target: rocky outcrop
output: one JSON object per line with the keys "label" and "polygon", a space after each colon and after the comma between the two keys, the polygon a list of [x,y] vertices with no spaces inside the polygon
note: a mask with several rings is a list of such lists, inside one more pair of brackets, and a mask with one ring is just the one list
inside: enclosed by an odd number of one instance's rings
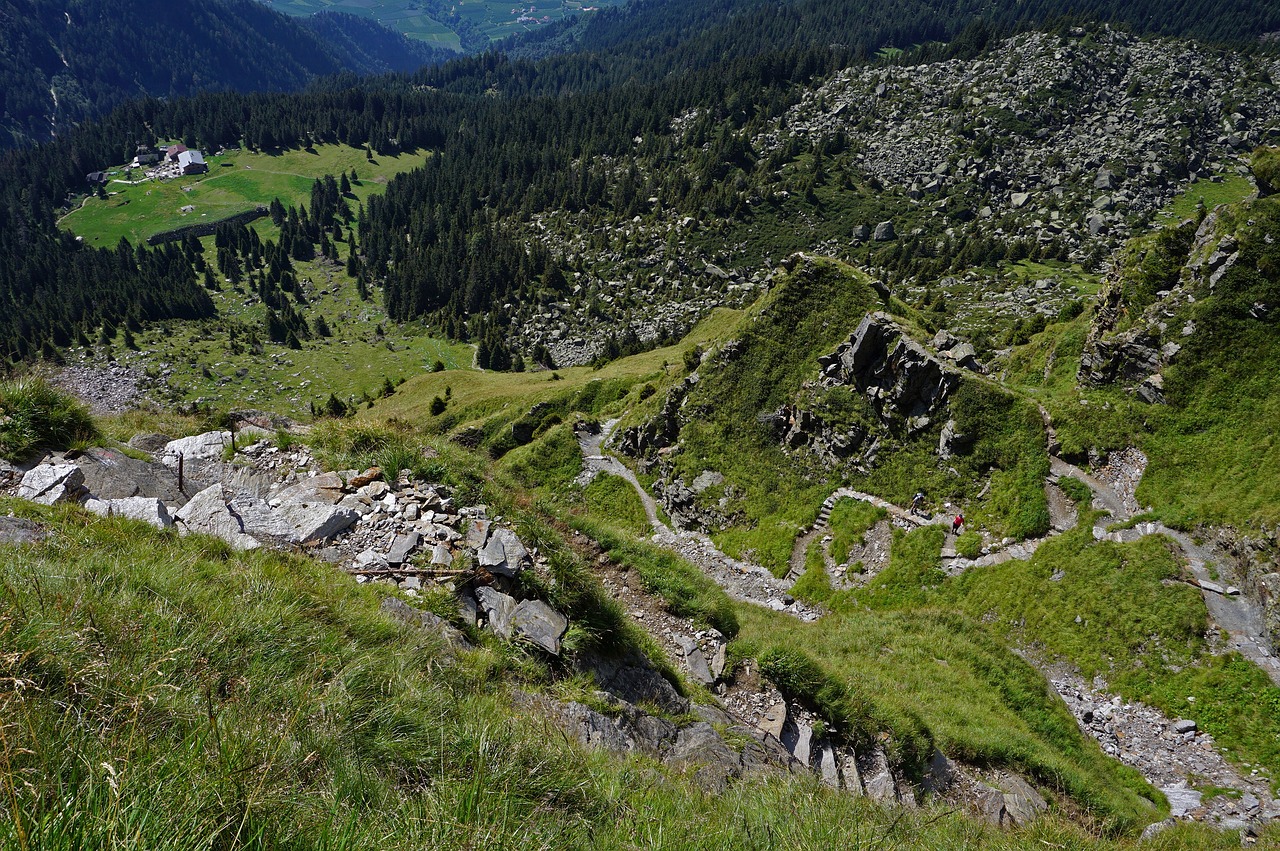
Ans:
{"label": "rocky outcrop", "polygon": [[[865,315],[851,336],[833,352],[818,358],[821,388],[849,387],[862,396],[876,421],[836,427],[824,419],[820,401],[816,409],[806,408],[803,402],[784,406],[763,420],[787,449],[812,451],[831,467],[852,463],[859,467],[874,464],[885,438],[903,439],[918,435],[945,418],[946,405],[961,380],[955,364],[977,371],[983,370],[969,345],[949,335],[939,335],[934,341],[942,350],[948,363],[905,334],[893,318],[882,311]],[[966,450],[972,441],[955,431],[954,421],[939,450],[944,456]]]}
{"label": "rocky outcrop", "polygon": [[641,425],[621,430],[613,443],[618,452],[625,456],[638,459],[648,458],[658,451],[673,446],[678,439],[683,422],[681,413],[689,390],[698,380],[691,376],[669,389],[659,412],[656,416]]}
{"label": "rocky outcrop", "polygon": [[42,464],[33,468],[23,476],[17,491],[18,497],[47,505],[80,501],[88,492],[84,485],[84,474],[76,465],[68,463]]}

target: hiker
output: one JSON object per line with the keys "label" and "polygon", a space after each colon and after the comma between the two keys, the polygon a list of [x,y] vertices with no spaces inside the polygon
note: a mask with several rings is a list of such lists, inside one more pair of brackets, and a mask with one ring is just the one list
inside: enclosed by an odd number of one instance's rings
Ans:
{"label": "hiker", "polygon": [[914,496],[911,505],[911,511],[918,515],[923,514],[923,510],[925,497],[922,492],[917,492]]}
{"label": "hiker", "polygon": [[953,534],[958,534],[960,529],[964,523],[964,519],[962,513],[957,513],[953,520],[952,527]]}

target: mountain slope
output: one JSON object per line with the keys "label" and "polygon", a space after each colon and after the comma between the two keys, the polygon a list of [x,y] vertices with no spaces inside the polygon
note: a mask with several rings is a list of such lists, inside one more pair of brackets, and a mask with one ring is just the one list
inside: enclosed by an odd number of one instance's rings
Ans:
{"label": "mountain slope", "polygon": [[12,0],[0,7],[6,35],[0,50],[0,91],[6,116],[0,141],[4,145],[46,140],[128,98],[146,96],[170,98],[205,90],[282,91],[300,88],[316,77],[346,71],[364,74],[412,69],[451,55],[416,43],[363,19],[330,13],[304,22],[276,13],[253,0],[219,0],[182,6],[150,0],[109,3],[98,0]]}

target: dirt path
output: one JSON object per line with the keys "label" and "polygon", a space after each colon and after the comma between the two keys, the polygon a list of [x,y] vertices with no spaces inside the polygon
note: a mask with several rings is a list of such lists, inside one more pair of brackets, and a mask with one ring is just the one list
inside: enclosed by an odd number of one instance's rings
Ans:
{"label": "dirt path", "polygon": [[656,503],[631,470],[615,458],[604,454],[601,446],[617,423],[617,419],[608,421],[595,431],[581,428],[575,430],[584,463],[584,470],[579,480],[584,483],[600,473],[608,473],[622,478],[632,486],[643,504],[647,519],[654,532],[651,540],[659,546],[677,554],[700,568],[733,598],[792,615],[806,621],[817,620],[818,611],[794,599],[788,592],[791,583],[776,578],[762,566],[733,558],[722,552],[709,537],[701,533],[684,530],[674,530],[662,520]]}

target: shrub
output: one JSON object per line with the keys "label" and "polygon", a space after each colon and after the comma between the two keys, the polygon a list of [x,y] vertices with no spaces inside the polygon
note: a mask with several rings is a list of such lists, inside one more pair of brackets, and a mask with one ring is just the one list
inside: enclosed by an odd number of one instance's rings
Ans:
{"label": "shrub", "polygon": [[70,396],[57,390],[39,377],[21,380],[0,382],[0,456],[12,460],[19,460],[38,448],[66,448],[72,444],[86,442],[99,438],[99,431],[87,408]]}
{"label": "shrub", "polygon": [[975,559],[981,554],[982,544],[982,538],[977,532],[971,531],[966,531],[959,536],[956,541],[955,546],[956,551],[959,556],[968,559]]}

